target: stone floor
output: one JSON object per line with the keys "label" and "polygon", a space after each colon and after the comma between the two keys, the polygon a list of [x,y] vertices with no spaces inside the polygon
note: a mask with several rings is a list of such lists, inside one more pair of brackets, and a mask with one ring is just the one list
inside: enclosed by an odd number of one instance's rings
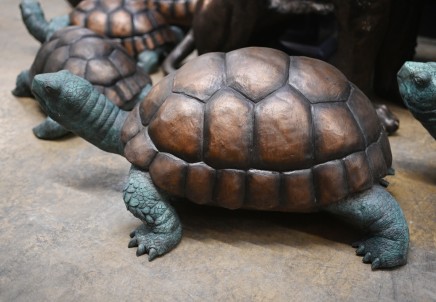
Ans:
{"label": "stone floor", "polygon": [[[0,108],[0,261],[0,301],[273,301],[436,301],[436,143],[403,107],[391,106],[401,120],[401,128],[397,135],[390,138],[397,175],[389,178],[389,190],[397,199],[404,211],[410,227],[411,242],[408,265],[393,270],[373,271],[356,256],[349,244],[359,238],[359,233],[329,216],[321,214],[305,215],[231,211],[196,206],[182,201],[175,205],[184,226],[184,238],[177,248],[167,255],[152,262],[145,257],[135,257],[135,249],[128,249],[129,232],[140,223],[124,207],[121,191],[130,165],[121,157],[105,153],[74,135],[56,142],[36,140],[30,129],[44,119],[33,99],[12,97],[10,91],[14,86],[16,74],[29,67],[38,49],[38,43],[29,36],[21,22],[17,0],[2,0],[0,6],[0,94],[2,101]],[[66,12],[68,8],[61,0],[44,0],[43,4],[48,17]]]}

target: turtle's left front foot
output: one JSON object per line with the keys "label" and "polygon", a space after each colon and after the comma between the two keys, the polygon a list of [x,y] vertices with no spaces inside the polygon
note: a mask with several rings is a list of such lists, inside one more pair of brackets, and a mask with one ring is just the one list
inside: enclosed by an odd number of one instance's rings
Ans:
{"label": "turtle's left front foot", "polygon": [[383,235],[371,237],[371,238],[353,243],[352,245],[356,250],[356,254],[363,257],[363,263],[371,263],[372,270],[382,268],[386,268],[404,265],[407,261],[408,239],[403,237],[400,233],[398,238],[394,239],[383,237]]}
{"label": "turtle's left front foot", "polygon": [[180,225],[174,230],[164,233],[155,233],[151,227],[144,224],[140,226],[130,234],[131,239],[128,245],[128,248],[137,247],[136,255],[140,256],[147,253],[148,255],[149,261],[151,261],[157,257],[162,255],[170,251],[177,245],[181,238],[182,230]]}

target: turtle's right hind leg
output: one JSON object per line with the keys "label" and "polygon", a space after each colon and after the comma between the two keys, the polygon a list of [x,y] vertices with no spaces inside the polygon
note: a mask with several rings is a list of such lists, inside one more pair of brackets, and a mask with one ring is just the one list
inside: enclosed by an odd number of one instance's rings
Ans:
{"label": "turtle's right hind leg", "polygon": [[33,97],[30,87],[31,82],[30,84],[29,70],[24,70],[17,76],[16,81],[16,87],[12,90],[12,94],[18,97]]}
{"label": "turtle's right hind leg", "polygon": [[47,119],[43,122],[32,129],[34,135],[41,139],[43,139],[50,140],[59,138],[64,136],[70,133],[70,132],[49,117],[47,117]]}

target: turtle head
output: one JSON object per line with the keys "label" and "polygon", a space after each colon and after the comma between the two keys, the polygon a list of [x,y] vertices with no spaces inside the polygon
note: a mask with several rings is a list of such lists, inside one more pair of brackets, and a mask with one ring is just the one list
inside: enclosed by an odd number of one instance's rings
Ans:
{"label": "turtle head", "polygon": [[79,114],[80,114],[81,109],[88,100],[93,90],[93,86],[86,80],[78,76],[74,75],[68,71],[64,70],[54,73],[48,73],[36,75],[33,80],[31,89],[36,98],[43,108],[45,112],[55,120],[63,124],[65,118],[66,119],[73,118]]}
{"label": "turtle head", "polygon": [[436,62],[423,63],[419,62],[406,62],[397,74],[397,78],[399,86],[399,90],[402,98],[408,108],[416,112],[420,112],[424,113],[436,110]]}

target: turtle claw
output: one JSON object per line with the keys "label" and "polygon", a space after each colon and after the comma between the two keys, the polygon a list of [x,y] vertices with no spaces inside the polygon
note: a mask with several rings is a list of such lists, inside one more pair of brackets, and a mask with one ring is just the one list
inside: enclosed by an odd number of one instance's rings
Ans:
{"label": "turtle claw", "polygon": [[380,259],[378,258],[377,258],[372,262],[371,267],[371,269],[374,270],[378,269],[381,265]]}
{"label": "turtle claw", "polygon": [[149,261],[151,261],[155,259],[158,255],[158,253],[156,249],[152,248],[151,247],[148,253],[149,257]]}
{"label": "turtle claw", "polygon": [[136,238],[133,238],[133,239],[129,241],[128,248],[136,247],[138,246],[138,242]]}
{"label": "turtle claw", "polygon": [[407,246],[400,240],[393,240],[382,236],[378,237],[375,237],[371,237],[366,240],[353,243],[352,246],[356,248],[356,255],[363,256],[362,262],[367,263],[371,263],[372,271],[380,268],[386,268],[406,264]]}
{"label": "turtle claw", "polygon": [[171,231],[167,233],[156,233],[153,228],[147,225],[143,224],[131,233],[130,232],[131,239],[128,245],[128,248],[137,247],[136,255],[139,257],[147,253],[149,261],[153,260],[157,257],[162,255],[169,251],[177,244],[181,237],[181,229],[180,225],[176,230]]}
{"label": "turtle claw", "polygon": [[367,253],[366,253],[363,259],[363,262],[366,263],[371,263],[371,253],[369,252]]}
{"label": "turtle claw", "polygon": [[357,255],[361,256],[365,254],[365,252],[364,254],[365,249],[364,245],[360,245],[356,250],[356,255]]}
{"label": "turtle claw", "polygon": [[145,254],[146,252],[146,248],[144,244],[140,244],[137,249],[136,253],[136,257],[137,255],[138,257]]}

